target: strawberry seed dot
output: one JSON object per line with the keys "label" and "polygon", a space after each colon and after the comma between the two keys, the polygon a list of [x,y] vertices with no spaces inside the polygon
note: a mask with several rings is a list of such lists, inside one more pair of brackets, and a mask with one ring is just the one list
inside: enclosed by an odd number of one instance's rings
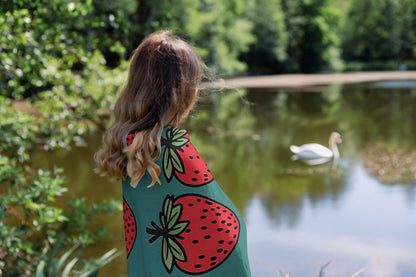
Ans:
{"label": "strawberry seed dot", "polygon": [[202,225],[201,230],[206,230],[207,228],[207,226],[203,226]]}
{"label": "strawberry seed dot", "polygon": [[223,228],[218,228],[217,230],[218,232],[223,231]]}
{"label": "strawberry seed dot", "polygon": [[193,178],[190,180],[194,181],[197,181],[197,178]]}
{"label": "strawberry seed dot", "polygon": [[228,250],[226,250],[222,253],[227,254],[228,252]]}
{"label": "strawberry seed dot", "polygon": [[202,216],[199,218],[204,219],[206,218],[206,216]]}
{"label": "strawberry seed dot", "polygon": [[203,238],[205,239],[210,239],[211,237],[212,236],[208,235]]}
{"label": "strawberry seed dot", "polygon": [[197,170],[195,170],[194,173],[199,174],[199,171]]}
{"label": "strawberry seed dot", "polygon": [[194,244],[196,244],[200,241],[196,240],[193,240],[192,243]]}
{"label": "strawberry seed dot", "polygon": [[196,264],[195,267],[196,268],[200,268],[203,267],[199,264]]}
{"label": "strawberry seed dot", "polygon": [[206,258],[205,257],[204,255],[201,255],[197,258],[202,259]]}
{"label": "strawberry seed dot", "polygon": [[212,266],[213,266],[217,263],[215,262],[213,262],[209,265]]}
{"label": "strawberry seed dot", "polygon": [[211,257],[211,261],[215,261],[217,258],[218,257],[215,256]]}
{"label": "strawberry seed dot", "polygon": [[224,242],[224,240],[222,240],[218,241],[219,244],[223,244]]}
{"label": "strawberry seed dot", "polygon": [[217,248],[217,253],[219,253],[223,252],[223,249],[219,248],[218,250]]}

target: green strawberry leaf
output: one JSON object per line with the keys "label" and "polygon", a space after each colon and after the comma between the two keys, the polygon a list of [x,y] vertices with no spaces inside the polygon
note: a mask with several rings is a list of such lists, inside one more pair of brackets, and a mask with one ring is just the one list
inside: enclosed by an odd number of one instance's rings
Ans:
{"label": "green strawberry leaf", "polygon": [[163,213],[160,213],[160,221],[162,229],[165,229],[167,224],[166,223],[166,218]]}
{"label": "green strawberry leaf", "polygon": [[168,196],[167,196],[164,203],[163,207],[163,211],[166,220],[170,221],[170,219],[172,211],[172,206],[173,202],[171,198]]}
{"label": "green strawberry leaf", "polygon": [[184,137],[181,137],[172,141],[172,145],[177,147],[181,147],[190,141],[189,140],[189,139]]}
{"label": "green strawberry leaf", "polygon": [[181,214],[182,208],[182,206],[181,205],[177,205],[172,209],[171,218],[169,218],[168,229],[175,225]]}
{"label": "green strawberry leaf", "polygon": [[173,257],[172,252],[168,244],[169,244],[168,239],[164,238],[162,242],[162,256],[163,262],[168,272],[171,273],[173,269],[173,261],[174,261]]}
{"label": "green strawberry leaf", "polygon": [[182,162],[176,151],[177,150],[172,149],[171,148],[169,152],[170,156],[171,162],[173,166],[173,167],[176,171],[180,173],[184,173],[184,171],[183,167]]}
{"label": "green strawberry leaf", "polygon": [[178,223],[175,226],[169,230],[169,235],[174,236],[176,236],[180,234],[186,229],[190,222],[188,221],[183,221]]}
{"label": "green strawberry leaf", "polygon": [[185,251],[184,251],[183,247],[179,244],[178,244],[176,240],[169,238],[168,241],[170,250],[173,255],[175,259],[183,262],[186,261]]}
{"label": "green strawberry leaf", "polygon": [[166,148],[165,150],[163,159],[164,165],[164,172],[168,181],[170,181],[172,177],[173,171],[173,167],[172,162],[169,155],[170,151],[169,152]]}
{"label": "green strawberry leaf", "polygon": [[176,140],[181,137],[185,136],[187,133],[187,131],[186,130],[174,128],[172,134],[171,138],[172,140]]}
{"label": "green strawberry leaf", "polygon": [[172,136],[172,132],[173,128],[171,128],[167,130],[166,135],[167,138],[171,138]]}

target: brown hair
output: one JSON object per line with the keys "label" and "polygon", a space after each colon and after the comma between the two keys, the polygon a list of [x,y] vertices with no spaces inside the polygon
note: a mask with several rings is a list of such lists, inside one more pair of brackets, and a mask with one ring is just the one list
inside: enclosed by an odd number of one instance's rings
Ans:
{"label": "brown hair", "polygon": [[[161,154],[161,143],[160,139],[163,128],[167,125],[177,126],[188,114],[197,100],[199,86],[205,66],[192,48],[183,40],[173,37],[169,31],[159,31],[146,38],[133,53],[130,64],[127,82],[120,94],[115,104],[113,124],[105,134],[103,140],[103,147],[95,154],[95,158],[99,172],[106,173],[111,177],[117,179],[125,179],[127,175],[131,177],[131,184],[134,188],[147,170],[152,178],[151,186],[159,182],[160,168],[155,162]],[[129,133],[136,133],[133,143],[127,148],[126,139]]]}

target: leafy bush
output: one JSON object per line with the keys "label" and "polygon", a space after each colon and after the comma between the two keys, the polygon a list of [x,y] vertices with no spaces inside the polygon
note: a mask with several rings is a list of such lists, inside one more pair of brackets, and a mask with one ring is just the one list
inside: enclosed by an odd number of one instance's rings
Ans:
{"label": "leafy bush", "polygon": [[[112,200],[87,205],[85,198],[68,199],[64,205],[65,180],[62,169],[54,169],[53,172],[31,167],[30,156],[36,149],[49,150],[57,148],[70,148],[74,143],[83,143],[82,136],[100,124],[104,125],[109,116],[108,109],[121,82],[122,78],[113,71],[104,68],[101,63],[94,61],[91,65],[84,68],[83,74],[92,76],[84,80],[71,71],[64,71],[61,85],[53,86],[52,91],[46,91],[39,95],[39,99],[27,104],[30,112],[21,112],[15,108],[11,100],[0,96],[0,131],[2,135],[0,143],[0,271],[2,276],[57,276],[58,272],[49,270],[57,267],[63,271],[58,274],[70,273],[74,276],[95,276],[99,267],[110,261],[117,255],[113,251],[97,259],[86,260],[80,256],[81,251],[69,252],[75,245],[86,247],[108,235],[105,228],[90,230],[97,216],[121,211],[121,201]],[[71,267],[58,267],[59,257],[63,252],[73,256]],[[100,82],[100,78],[115,81],[112,85]],[[100,54],[93,54],[90,59],[101,59]],[[63,93],[66,89],[73,93]],[[119,77],[120,82],[114,80]]]}
{"label": "leafy bush", "polygon": [[[0,9],[4,10],[0,14],[0,95],[19,99],[34,96],[43,91],[48,90],[59,84],[60,75],[69,70],[74,72],[81,71],[90,63],[95,61],[90,59],[93,55],[93,49],[105,49],[108,56],[112,55],[120,59],[123,54],[124,48],[120,47],[120,43],[122,31],[113,31],[124,28],[126,23],[122,14],[118,13],[114,15],[104,13],[96,14],[92,0],[85,1],[41,0],[37,1],[25,0],[11,0]],[[111,33],[112,37],[107,36]]]}
{"label": "leafy bush", "polygon": [[[98,232],[89,229],[97,215],[121,211],[121,206],[118,201],[110,200],[87,207],[84,199],[68,199],[68,205],[64,207],[55,203],[67,189],[63,187],[64,179],[61,168],[51,172],[40,169],[36,170],[27,166],[22,165],[12,158],[0,155],[0,183],[3,189],[0,199],[0,270],[4,276],[34,276],[37,264],[45,264],[50,267],[54,262],[54,258],[57,254],[76,245],[87,246],[107,235],[105,227]],[[95,262],[76,257],[83,264],[91,264]],[[113,250],[108,257],[112,259],[115,255]],[[50,254],[46,249],[51,249]]]}

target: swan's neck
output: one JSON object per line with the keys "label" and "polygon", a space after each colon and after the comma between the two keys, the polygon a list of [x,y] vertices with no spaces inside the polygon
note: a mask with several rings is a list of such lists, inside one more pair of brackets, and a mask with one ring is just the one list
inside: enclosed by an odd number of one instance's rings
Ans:
{"label": "swan's neck", "polygon": [[333,157],[334,159],[338,159],[339,157],[339,151],[337,145],[337,143],[333,140],[331,140],[329,144],[330,144],[330,147],[333,153]]}

